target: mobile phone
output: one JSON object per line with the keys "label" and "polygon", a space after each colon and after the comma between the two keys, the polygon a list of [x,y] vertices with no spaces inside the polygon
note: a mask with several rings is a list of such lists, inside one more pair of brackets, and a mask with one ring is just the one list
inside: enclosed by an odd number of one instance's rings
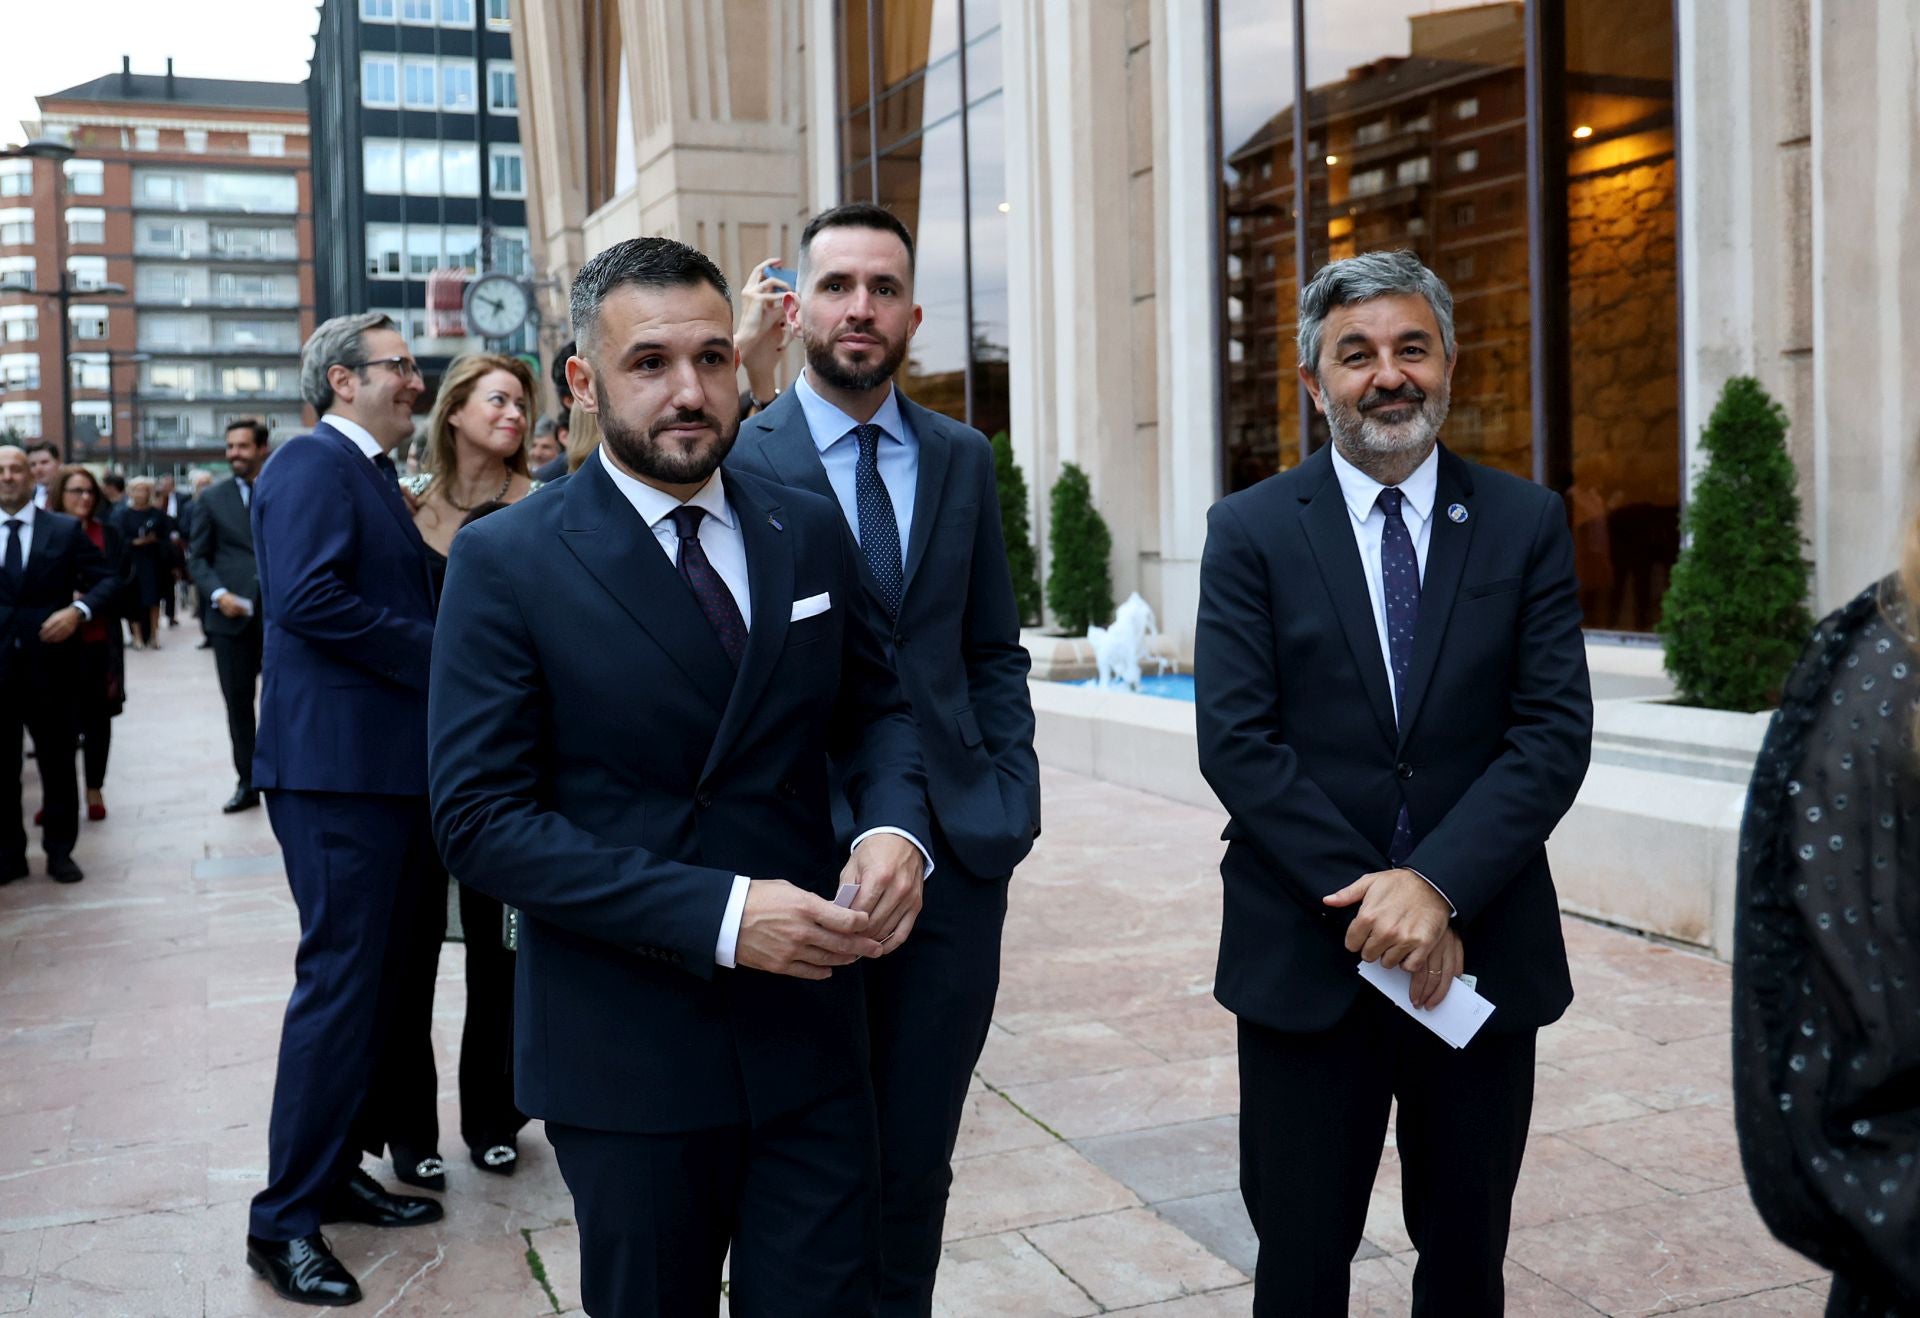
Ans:
{"label": "mobile phone", "polygon": [[797,291],[797,271],[775,264],[766,267],[765,272],[766,277],[782,284],[790,291]]}

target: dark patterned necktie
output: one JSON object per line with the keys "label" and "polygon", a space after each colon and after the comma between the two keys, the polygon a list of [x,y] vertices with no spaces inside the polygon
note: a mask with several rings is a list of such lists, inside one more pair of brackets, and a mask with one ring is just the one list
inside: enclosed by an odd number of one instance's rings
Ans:
{"label": "dark patterned necktie", "polygon": [[[1420,604],[1421,583],[1416,550],[1402,514],[1405,494],[1397,488],[1384,488],[1377,497],[1377,505],[1386,517],[1381,544],[1381,574],[1389,644],[1389,662],[1395,691],[1397,718],[1405,713],[1406,688]],[[1397,867],[1403,864],[1413,850],[1409,812],[1403,803],[1398,815],[1388,853],[1389,862]]]}
{"label": "dark patterned necktie", "polygon": [[680,574],[712,627],[737,672],[747,644],[747,627],[733,595],[708,558],[698,538],[699,525],[706,510],[695,505],[682,505],[668,514],[674,525],[678,541],[678,566]]}
{"label": "dark patterned necktie", "polygon": [[9,583],[17,589],[24,581],[24,567],[21,542],[22,520],[18,518],[8,518],[5,524],[8,535],[4,553],[4,574]]}
{"label": "dark patterned necktie", "polygon": [[391,457],[386,453],[382,452],[373,459],[374,463],[395,493],[399,494],[401,489],[397,467]]}
{"label": "dark patterned necktie", "polygon": [[879,589],[890,619],[898,616],[904,585],[903,562],[898,523],[889,493],[878,472],[877,457],[879,443],[885,432],[878,425],[866,424],[854,427],[853,433],[859,448],[855,487],[860,544]]}

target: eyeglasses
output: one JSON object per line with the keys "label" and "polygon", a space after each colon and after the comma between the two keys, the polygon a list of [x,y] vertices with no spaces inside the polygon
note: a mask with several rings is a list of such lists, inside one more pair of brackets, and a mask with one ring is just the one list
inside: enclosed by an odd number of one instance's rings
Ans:
{"label": "eyeglasses", "polygon": [[342,362],[337,364],[356,369],[362,369],[373,366],[384,366],[400,379],[417,378],[425,379],[417,362],[409,357],[397,356],[395,357]]}

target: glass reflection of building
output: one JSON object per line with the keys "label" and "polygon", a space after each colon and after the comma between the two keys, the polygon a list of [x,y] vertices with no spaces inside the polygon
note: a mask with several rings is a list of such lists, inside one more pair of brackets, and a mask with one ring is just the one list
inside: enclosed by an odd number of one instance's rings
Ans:
{"label": "glass reflection of building", "polygon": [[[1315,0],[1306,4],[1306,268],[1377,249],[1412,249],[1454,292],[1459,353],[1444,441],[1467,458],[1550,483],[1567,498],[1589,626],[1650,630],[1677,546],[1680,465],[1671,0],[1534,0],[1552,12],[1533,15],[1524,3],[1453,5],[1422,13],[1408,0],[1361,6]],[[1301,405],[1294,350],[1297,304],[1293,60],[1298,34],[1284,8],[1251,0],[1218,0],[1226,337],[1224,467],[1228,488],[1243,488],[1327,442],[1323,420]],[[1529,106],[1529,22],[1534,23],[1533,58],[1553,61],[1540,104]],[[1529,205],[1529,128],[1541,135],[1541,201]],[[1386,33],[1405,41],[1404,53],[1377,49]]]}
{"label": "glass reflection of building", "polygon": [[915,297],[924,310],[924,321],[911,346],[903,387],[913,400],[992,434],[1008,426],[1008,320],[1005,104],[1001,66],[1000,0],[839,0],[840,124],[842,201],[876,201],[898,215],[914,235],[916,247]]}

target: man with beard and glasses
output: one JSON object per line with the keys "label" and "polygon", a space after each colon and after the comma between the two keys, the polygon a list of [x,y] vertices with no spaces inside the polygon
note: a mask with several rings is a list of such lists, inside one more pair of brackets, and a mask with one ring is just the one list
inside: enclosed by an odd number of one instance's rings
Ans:
{"label": "man with beard and glasses", "polygon": [[[951,1174],[950,1163],[972,1073],[985,1041],[997,992],[1009,877],[1039,832],[1040,796],[1028,672],[1001,526],[991,447],[979,432],[915,404],[896,389],[895,378],[922,317],[912,295],[914,246],[901,220],[880,207],[856,203],[820,213],[802,232],[797,290],[784,300],[788,327],[804,344],[808,365],[791,390],[746,422],[731,465],[834,499],[860,544],[864,586],[887,624],[892,656],[913,711],[927,772],[939,879],[929,885],[913,945],[867,968],[873,1073],[880,1114],[882,1178],[882,1314],[892,1318],[930,1313]],[[852,823],[841,805],[836,812],[843,836]]]}
{"label": "man with beard and glasses", "polygon": [[[584,264],[572,282],[572,394],[599,422],[604,442],[565,483],[463,529],[454,541],[434,648],[430,756],[435,829],[450,873],[521,911],[515,1099],[523,1112],[542,1118],[577,1209],[585,1306],[594,1315],[712,1315],[718,1308],[723,1262],[731,1249],[730,1311],[737,1316],[873,1313],[877,1156],[860,961],[893,953],[915,928],[930,829],[918,743],[850,537],[831,501],[720,467],[738,430],[732,315],[725,280],[704,254],[667,238],[621,242]],[[828,761],[842,764],[854,825],[850,850],[835,838],[829,804]],[[527,573],[558,555],[579,565],[573,573]]]}
{"label": "man with beard and glasses", "polygon": [[[1532,1104],[1536,1030],[1560,1017],[1573,996],[1544,842],[1580,788],[1588,764],[1592,711],[1570,534],[1560,499],[1549,489],[1462,459],[1439,444],[1456,357],[1451,294],[1410,252],[1377,252],[1329,264],[1301,290],[1298,334],[1300,373],[1334,440],[1296,468],[1222,500],[1210,511],[1195,642],[1200,766],[1230,815],[1216,997],[1239,1017],[1242,1191],[1259,1239],[1254,1314],[1343,1317],[1391,1103],[1397,1099],[1403,1211],[1416,1250],[1412,1312],[1419,1317],[1502,1312],[1502,1258]],[[1466,970],[1495,1010],[1483,1028],[1457,1051],[1421,1024]],[[1387,970],[1392,999],[1355,973],[1361,960]]]}

